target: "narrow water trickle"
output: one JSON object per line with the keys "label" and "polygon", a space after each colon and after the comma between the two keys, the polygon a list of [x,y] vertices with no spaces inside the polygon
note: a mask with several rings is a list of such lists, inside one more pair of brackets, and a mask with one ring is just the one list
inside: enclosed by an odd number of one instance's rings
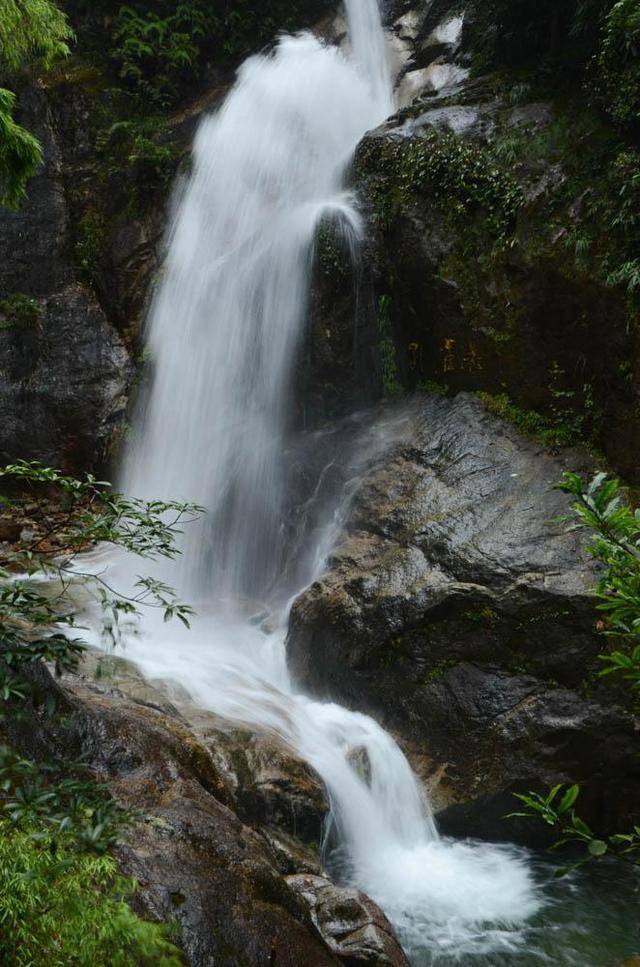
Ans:
{"label": "narrow water trickle", "polygon": [[[382,905],[419,963],[428,950],[490,953],[518,943],[518,927],[541,906],[526,855],[510,848],[440,841],[423,794],[404,756],[392,738],[369,717],[299,695],[287,672],[285,643],[288,602],[321,567],[353,488],[346,485],[341,501],[328,508],[307,552],[284,578],[287,552],[285,453],[290,420],[292,368],[304,325],[314,234],[321,219],[330,217],[355,239],[363,231],[357,207],[344,186],[345,171],[361,135],[389,115],[394,105],[377,0],[346,0],[351,50],[346,55],[307,34],[281,39],[273,53],[249,58],[219,112],[202,120],[196,139],[192,174],[178,195],[164,272],[152,307],[148,335],[153,374],[150,389],[141,407],[123,472],[122,489],[141,497],[183,498],[207,506],[208,516],[185,535],[182,558],[163,575],[199,612],[190,632],[148,621],[128,643],[127,654],[147,675],[179,682],[201,706],[224,716],[275,730],[321,774],[330,795],[335,836],[340,844],[331,861],[338,876],[361,887]],[[349,463],[355,470],[403,429],[399,425],[368,427]],[[369,777],[353,766],[354,749],[367,756]],[[271,610],[269,629],[246,618]]]}

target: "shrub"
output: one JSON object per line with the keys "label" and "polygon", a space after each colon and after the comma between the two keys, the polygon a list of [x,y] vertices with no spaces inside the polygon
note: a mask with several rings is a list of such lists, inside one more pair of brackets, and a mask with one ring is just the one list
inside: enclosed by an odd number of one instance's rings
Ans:
{"label": "shrub", "polygon": [[12,327],[37,328],[42,320],[42,308],[36,299],[23,294],[19,293],[10,296],[0,301],[0,319],[4,319],[4,322],[0,322],[0,328]]}
{"label": "shrub", "polygon": [[15,102],[15,95],[8,90],[0,88],[0,204],[14,209],[24,197],[27,182],[34,175],[42,160],[41,146],[35,137],[13,120],[13,113]]}
{"label": "shrub", "polygon": [[618,0],[608,14],[603,28],[601,48],[597,60],[595,86],[599,92],[604,108],[615,121],[623,125],[638,124],[640,120],[640,0]]}
{"label": "shrub", "polygon": [[118,12],[114,34],[115,46],[114,55],[120,66],[120,77],[142,96],[160,105],[168,105],[176,98],[183,77],[197,70],[201,49],[201,41],[214,27],[217,21],[197,0],[187,0],[176,5],[172,12],[165,16],[139,6],[122,6]]}
{"label": "shrub", "polygon": [[114,861],[110,856],[78,852],[63,838],[55,838],[35,826],[20,828],[0,819],[0,963],[17,967],[101,967],[179,967],[183,962],[178,950],[168,939],[166,927],[144,921],[134,913],[126,901],[135,893],[135,883],[118,875]]}
{"label": "shrub", "polygon": [[[135,885],[117,876],[114,862],[107,854],[129,817],[110,797],[107,789],[95,783],[80,764],[66,759],[38,763],[22,757],[17,748],[0,747],[0,963],[20,967],[95,967],[99,965],[173,967],[181,962],[177,950],[168,942],[164,929],[139,919],[126,903]],[[144,559],[176,556],[176,538],[183,523],[194,518],[200,509],[186,503],[132,500],[110,492],[107,486],[89,475],[82,481],[34,463],[20,462],[0,471],[11,492],[21,488],[29,497],[56,494],[60,510],[42,528],[3,552],[0,559],[0,729],[7,722],[9,736],[44,728],[42,722],[56,715],[57,696],[42,665],[50,665],[58,673],[75,670],[86,646],[76,635],[79,601],[88,593],[102,608],[104,639],[113,646],[119,642],[121,618],[137,614],[142,606],[160,608],[166,620],[176,617],[187,625],[191,609],[177,600],[173,590],[153,578],[140,577],[133,591],[119,594],[100,574],[84,573],[76,555],[96,543],[112,543]],[[10,509],[12,497],[3,499]]]}
{"label": "shrub", "polygon": [[474,57],[474,66],[477,71],[506,66],[517,66],[563,55],[563,70],[567,69],[568,61],[574,60],[578,66],[585,63],[596,48],[602,19],[611,5],[611,0],[569,0],[561,4],[556,0],[465,0],[459,7],[465,11],[468,19],[468,33]]}

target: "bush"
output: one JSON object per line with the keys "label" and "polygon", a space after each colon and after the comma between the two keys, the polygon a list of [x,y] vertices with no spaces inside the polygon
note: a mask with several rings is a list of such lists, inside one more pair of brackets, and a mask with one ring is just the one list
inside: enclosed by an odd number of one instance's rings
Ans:
{"label": "bush", "polygon": [[135,883],[117,875],[115,863],[109,856],[77,852],[66,842],[34,827],[20,828],[0,819],[0,963],[14,967],[141,967],[177,967],[184,963],[178,950],[168,939],[166,927],[144,921],[135,914],[125,900],[135,893]]}
{"label": "bush", "polygon": [[40,325],[42,317],[42,308],[37,299],[33,298],[21,293],[16,293],[0,301],[0,329],[9,327],[30,328],[36,328]]}
{"label": "bush", "polygon": [[605,109],[618,124],[625,125],[637,125],[640,121],[640,0],[619,0],[607,15],[604,26],[601,46],[597,61],[595,85]]}
{"label": "bush", "polygon": [[15,94],[0,87],[0,204],[10,208],[15,208],[25,196],[26,184],[36,171],[42,161],[42,153],[40,145],[36,138],[14,121],[13,114],[15,103]]}
{"label": "bush", "polygon": [[161,106],[169,105],[177,96],[181,81],[198,68],[203,38],[215,28],[217,20],[196,0],[176,4],[174,11],[165,16],[138,6],[122,6],[118,12],[114,34],[115,46],[114,55],[120,66],[120,77],[142,96]]}
{"label": "bush", "polygon": [[474,55],[475,70],[485,70],[505,66],[518,66],[564,54],[565,68],[567,56],[583,64],[596,48],[602,19],[611,5],[611,0],[567,0],[563,3],[553,0],[466,0],[460,7],[465,10],[469,21],[468,32]]}
{"label": "bush", "polygon": [[[164,929],[139,919],[126,903],[135,885],[117,876],[114,863],[107,853],[130,818],[110,797],[107,789],[95,783],[81,764],[66,759],[38,763],[22,757],[18,748],[0,747],[0,963],[20,967],[137,967],[141,965],[172,967],[181,963],[178,951],[167,941]],[[83,573],[77,554],[98,543],[111,543],[146,559],[175,556],[181,525],[198,514],[200,509],[185,503],[133,500],[112,493],[92,476],[80,481],[34,463],[20,462],[0,471],[10,493],[21,490],[25,498],[57,496],[58,509],[39,530],[3,552],[0,561],[0,732],[6,723],[14,745],[22,734],[46,730],[46,721],[57,714],[57,694],[43,665],[52,666],[56,673],[75,670],[86,646],[75,633],[79,618],[77,601],[90,594],[102,608],[104,640],[112,646],[119,642],[121,617],[136,614],[142,606],[160,608],[166,620],[175,616],[187,625],[191,609],[177,600],[172,590],[155,579],[140,577],[133,592],[117,593],[100,574]],[[23,498],[6,496],[5,506]]]}
{"label": "bush", "polygon": [[209,59],[219,66],[232,67],[243,57],[272,40],[278,30],[297,30],[329,4],[319,0],[274,0],[268,3],[251,0],[182,0],[176,3],[165,0],[136,0],[120,7],[114,25],[112,56],[118,66],[120,76],[125,85],[136,97],[147,105],[149,101],[157,107],[167,106],[178,99],[186,84],[202,74]]}
{"label": "bush", "polygon": [[148,117],[118,121],[99,133],[96,146],[104,163],[104,173],[109,178],[121,178],[126,173],[137,190],[147,193],[155,187],[165,186],[174,174],[176,159],[176,152],[173,142],[166,140],[162,143],[160,139],[167,138],[166,123],[164,116],[153,115]]}

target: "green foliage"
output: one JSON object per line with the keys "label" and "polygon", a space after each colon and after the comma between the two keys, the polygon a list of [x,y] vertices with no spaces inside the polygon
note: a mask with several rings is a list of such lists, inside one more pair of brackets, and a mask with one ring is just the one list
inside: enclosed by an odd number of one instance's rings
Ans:
{"label": "green foliage", "polygon": [[146,922],[137,916],[125,901],[135,893],[135,883],[118,875],[114,861],[109,856],[75,851],[63,834],[55,838],[47,832],[35,834],[37,827],[12,825],[8,820],[0,820],[0,962],[15,967],[93,967],[103,964],[125,967],[179,967],[183,962],[178,950],[168,939],[166,927]]}
{"label": "green foliage", "polygon": [[[69,53],[68,43],[74,37],[65,16],[51,0],[0,0],[0,74],[5,76],[35,63],[48,67],[57,58],[65,56]],[[14,209],[24,197],[26,185],[42,161],[42,151],[37,139],[14,121],[15,95],[10,91],[0,87],[0,204]]]}
{"label": "green foliage", "polygon": [[42,318],[42,308],[36,299],[23,294],[14,294],[0,301],[0,328],[18,327],[23,328],[38,328]]}
{"label": "green foliage", "polygon": [[623,125],[640,123],[640,0],[617,0],[605,19],[600,50],[597,59],[595,86],[601,96],[605,108],[615,121]]}
{"label": "green foliage", "polygon": [[468,29],[476,71],[492,69],[496,67],[518,65],[535,60],[552,59],[564,54],[562,67],[566,70],[572,58],[583,64],[596,45],[603,16],[611,5],[611,0],[566,0],[562,4],[555,0],[469,0],[456,5],[464,10],[469,22]]}
{"label": "green foliage", "polygon": [[118,121],[101,131],[97,139],[96,146],[100,155],[105,162],[104,173],[108,178],[122,177],[123,171],[127,173],[134,185],[147,192],[150,188],[166,185],[174,174],[176,156],[173,144],[169,142],[162,143],[158,139],[166,136],[166,120],[164,116],[152,115],[145,117]]}
{"label": "green foliage", "polygon": [[433,380],[422,380],[415,386],[418,391],[427,393],[444,398],[449,394],[449,388],[448,386]]}
{"label": "green foliage", "polygon": [[36,663],[54,664],[57,673],[74,670],[86,648],[82,640],[73,635],[80,616],[78,600],[88,596],[100,606],[103,616],[103,632],[110,645],[119,643],[121,618],[139,614],[141,607],[161,609],[166,621],[176,617],[187,627],[193,609],[178,600],[172,589],[153,578],[140,576],[132,590],[125,594],[111,587],[101,574],[85,573],[76,558],[79,552],[98,544],[112,544],[144,559],[173,558],[178,552],[176,540],[184,523],[193,520],[201,509],[188,503],[130,499],[110,492],[108,486],[89,475],[82,481],[34,463],[22,462],[0,470],[0,477],[24,488],[45,488],[58,494],[62,509],[61,515],[53,527],[6,551],[0,558],[0,693],[5,702],[26,699],[33,691],[27,671]]}
{"label": "green foliage", "polygon": [[383,395],[385,397],[396,397],[402,394],[402,388],[399,378],[398,370],[397,353],[393,336],[393,328],[391,316],[391,298],[387,295],[382,295],[379,300],[377,323],[379,340],[378,347]]}
{"label": "green foliage", "polygon": [[269,4],[248,0],[182,0],[176,3],[165,0],[136,0],[119,8],[114,24],[112,56],[118,66],[120,79],[141,103],[164,107],[178,99],[186,83],[201,75],[209,58],[214,58],[218,64],[232,64],[252,50],[271,40],[279,29],[299,29],[313,3],[273,0]]}
{"label": "green foliage", "polygon": [[136,89],[141,96],[163,106],[170,104],[177,95],[181,79],[190,72],[194,72],[199,62],[201,41],[216,25],[217,21],[198,0],[187,0],[176,4],[166,17],[139,5],[121,5],[116,20],[114,39],[116,44],[114,55],[120,64],[120,77]]}
{"label": "green foliage", "polygon": [[[596,589],[598,608],[605,620],[604,635],[618,643],[621,647],[599,655],[603,665],[601,676],[617,673],[634,689],[640,688],[640,508],[633,509],[622,500],[619,481],[600,472],[588,483],[577,473],[565,472],[558,488],[575,498],[572,515],[560,519],[571,524],[570,529],[586,529],[592,534],[588,550],[603,566],[603,572]],[[516,796],[527,807],[526,811],[512,814],[516,816],[539,817],[560,835],[555,847],[571,842],[581,843],[587,849],[584,862],[610,854],[640,864],[640,826],[635,825],[630,832],[615,834],[605,839],[599,837],[582,821],[573,808],[580,791],[578,785],[572,785],[558,801],[561,786],[556,786],[545,796],[532,792]]]}
{"label": "green foliage", "polygon": [[578,474],[566,472],[559,488],[575,497],[573,526],[588,529],[593,536],[587,550],[604,565],[604,571],[596,589],[598,608],[606,620],[605,635],[621,644],[624,650],[603,654],[601,658],[605,665],[602,675],[618,671],[635,687],[640,687],[640,508],[633,509],[621,499],[619,482],[599,472],[588,485]]}
{"label": "green foliage", "polygon": [[92,281],[96,267],[99,263],[107,242],[107,223],[103,211],[89,210],[79,219],[76,228],[75,254],[79,265]]}
{"label": "green foliage", "polygon": [[[468,23],[468,38],[471,46],[475,71],[480,72],[508,66],[534,65],[540,76],[551,68],[556,88],[558,77],[563,81],[584,77],[586,68],[590,90],[597,93],[604,109],[619,125],[637,124],[640,118],[640,0],[568,0],[561,4],[554,0],[469,0],[463,4]],[[519,93],[515,84],[513,92],[517,99]]]}
{"label": "green foliage", "polygon": [[14,73],[29,64],[39,63],[46,68],[56,60],[69,54],[69,44],[73,37],[73,33],[63,12],[50,0],[0,0],[0,69],[3,73]]}
{"label": "green foliage", "polygon": [[589,264],[594,264],[608,286],[621,287],[626,292],[630,308],[635,311],[640,305],[640,259],[637,254],[640,249],[640,152],[632,148],[618,148],[609,159],[605,172],[604,191],[594,193],[587,201],[585,216],[584,238],[590,250]]}
{"label": "green foliage", "polygon": [[[49,965],[91,967],[96,964],[176,967],[183,962],[163,927],[143,921],[126,904],[136,885],[116,875],[115,864],[107,853],[131,817],[117,806],[106,790],[87,777],[81,762],[34,763],[6,747],[0,747],[0,963],[28,967]],[[112,644],[119,643],[121,617],[137,614],[142,606],[161,609],[166,621],[175,616],[187,626],[193,609],[178,601],[172,589],[150,577],[139,577],[133,591],[124,594],[111,587],[102,574],[84,573],[76,555],[97,543],[113,544],[144,559],[173,558],[178,552],[176,541],[183,524],[195,518],[201,510],[191,504],[168,501],[142,501],[111,493],[107,485],[89,475],[81,481],[35,463],[20,462],[0,469],[0,477],[13,488],[32,495],[55,494],[61,510],[54,523],[3,553],[0,559],[0,724],[9,718],[14,725],[26,718],[29,707],[45,719],[57,715],[57,694],[50,688],[43,691],[34,667],[47,663],[58,673],[75,670],[87,646],[75,634],[83,598],[93,597],[102,608],[104,637]]]}
{"label": "green foliage", "polygon": [[[24,829],[38,842],[45,838],[54,852],[60,843],[67,851],[105,854],[117,840],[121,831],[133,817],[119,807],[103,788],[83,773],[82,762],[69,762],[41,765],[16,755],[7,746],[0,746],[0,822],[7,822]],[[23,701],[26,691],[20,695],[14,691],[13,698]],[[5,703],[10,697],[5,689],[0,692]]]}
{"label": "green foliage", "polygon": [[605,839],[600,839],[580,817],[573,807],[580,793],[579,785],[568,786],[561,795],[563,785],[557,785],[544,795],[533,792],[515,795],[527,809],[509,814],[509,817],[538,818],[551,827],[559,837],[552,848],[556,849],[570,843],[578,844],[584,847],[586,856],[571,867],[564,867],[557,870],[556,875],[563,876],[573,868],[594,859],[611,856],[639,864],[640,842],[640,826],[635,826],[631,833],[615,834]]}
{"label": "green foliage", "polygon": [[418,140],[368,142],[359,153],[357,161],[361,171],[375,173],[377,181],[371,185],[379,218],[384,223],[415,194],[426,194],[452,218],[464,222],[478,213],[485,219],[492,231],[501,236],[507,232],[523,202],[522,190],[509,171],[493,154],[490,148],[463,140],[452,134],[439,135],[433,132]]}
{"label": "green foliage", "polygon": [[570,446],[584,440],[583,431],[584,417],[579,413],[571,413],[558,409],[550,415],[545,415],[536,411],[523,409],[513,402],[507,394],[494,395],[479,391],[478,396],[489,411],[507,420],[516,426],[521,433],[540,440],[545,446],[552,448]]}
{"label": "green foliage", "polygon": [[556,105],[554,120],[537,131],[511,127],[497,133],[492,145],[493,152],[501,164],[510,166],[524,184],[533,190],[550,171],[562,171],[562,176],[555,184],[551,181],[538,202],[527,210],[525,230],[516,234],[516,243],[528,261],[542,265],[552,263],[560,273],[572,279],[619,289],[624,293],[630,317],[640,308],[640,154],[636,147],[622,144],[619,136],[608,121],[574,99]]}
{"label": "green foliage", "polygon": [[35,137],[13,120],[13,113],[15,102],[15,95],[10,91],[0,87],[0,204],[9,208],[15,208],[25,196],[26,184],[36,171],[42,160],[42,151],[39,143]]}

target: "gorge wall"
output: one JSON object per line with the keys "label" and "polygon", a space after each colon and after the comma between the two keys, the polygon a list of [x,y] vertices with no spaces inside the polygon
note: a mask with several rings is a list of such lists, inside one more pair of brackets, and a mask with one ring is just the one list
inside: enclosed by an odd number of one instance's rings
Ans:
{"label": "gorge wall", "polygon": [[[597,677],[600,648],[592,591],[598,572],[577,538],[551,522],[567,511],[568,501],[553,489],[564,469],[611,468],[633,486],[639,479],[640,424],[636,293],[624,275],[635,238],[626,206],[637,204],[638,180],[621,194],[625,174],[637,155],[635,134],[620,130],[577,82],[541,78],[530,61],[480,71],[473,45],[473,16],[462,25],[459,7],[448,0],[399,0],[385,4],[398,71],[398,113],[360,142],[350,177],[368,228],[354,263],[335,225],[323,222],[317,234],[306,340],[297,365],[294,429],[323,429],[369,405],[405,418],[409,433],[367,467],[325,573],[294,603],[287,649],[296,679],[311,693],[372,714],[396,736],[431,795],[444,831],[544,846],[546,836],[535,823],[506,821],[515,792],[574,780],[584,784],[584,816],[601,830],[625,828],[640,797],[636,716],[625,693]],[[50,73],[22,82],[19,119],[42,141],[46,160],[20,210],[0,212],[0,462],[33,458],[71,473],[104,468],[118,451],[137,386],[148,372],[140,328],[159,268],[172,180],[186,166],[195,123],[224,96],[239,60],[281,29],[313,24],[330,42],[343,42],[333,3],[273,4],[269,16],[242,30],[231,53],[205,44],[169,98],[135,98],[113,53],[115,4],[69,4],[79,36],[78,53]],[[387,919],[365,895],[332,886],[317,857],[328,806],[319,778],[270,736],[235,728],[142,681],[122,662],[100,683],[90,667],[61,685],[61,709],[75,718],[73,733],[44,725],[36,708],[33,729],[12,738],[32,755],[68,741],[121,801],[144,811],[130,841],[118,849],[121,867],[141,881],[140,906],[151,918],[178,918],[191,964],[406,964]]]}
{"label": "gorge wall", "polygon": [[[461,32],[451,27],[458,10],[452,2],[387,4],[386,16],[393,25],[394,53],[401,70],[398,86],[401,113],[362,141],[354,168],[354,185],[368,214],[370,237],[355,275],[329,225],[319,231],[309,337],[299,372],[301,425],[317,424],[377,398],[414,390],[483,391],[486,405],[542,432],[553,445],[586,441],[603,451],[613,467],[633,483],[638,473],[637,306],[616,276],[633,255],[633,238],[621,223],[625,212],[616,201],[635,150],[595,107],[580,84],[541,83],[531,62],[465,79],[473,60],[469,25]],[[0,406],[4,415],[0,451],[6,460],[22,454],[78,469],[108,460],[126,426],[127,401],[144,369],[139,328],[159,260],[171,180],[185,157],[198,115],[216,103],[231,80],[236,60],[280,26],[298,27],[317,19],[331,4],[279,5],[244,31],[232,55],[210,46],[188,77],[180,77],[172,102],[135,99],[120,78],[113,37],[116,5],[101,3],[89,14],[82,4],[70,4],[80,42],[71,60],[24,87],[18,101],[22,120],[44,143],[45,165],[32,182],[26,203],[16,212],[1,211],[0,311],[3,319]],[[340,43],[340,25],[327,18],[317,29]]]}

